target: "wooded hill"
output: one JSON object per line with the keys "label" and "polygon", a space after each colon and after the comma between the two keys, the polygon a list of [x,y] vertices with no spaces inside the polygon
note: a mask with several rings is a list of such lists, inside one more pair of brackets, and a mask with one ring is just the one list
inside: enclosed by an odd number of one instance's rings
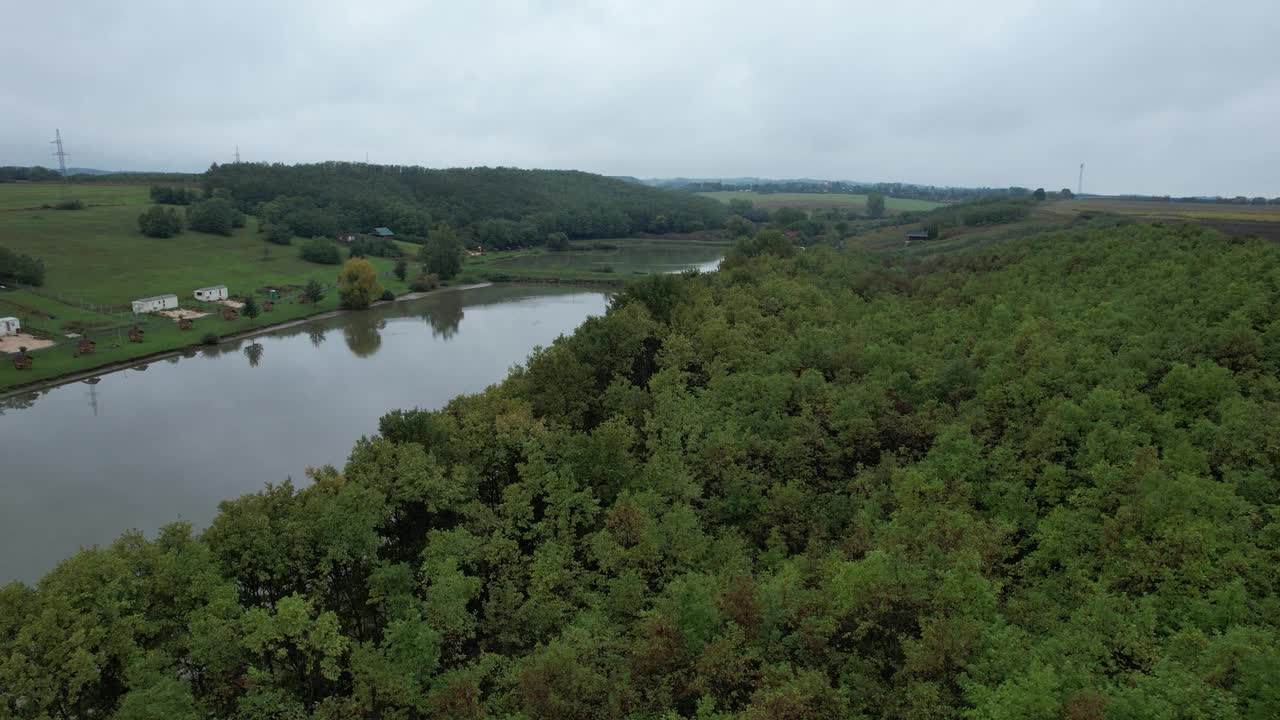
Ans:
{"label": "wooded hill", "polygon": [[431,169],[413,166],[384,166],[355,163],[331,162],[305,165],[243,163],[212,166],[203,178],[209,191],[227,191],[246,212],[256,213],[257,205],[277,200],[312,205],[327,217],[336,230],[366,232],[375,226],[388,226],[401,235],[426,236],[434,223],[444,223],[470,233],[476,240],[494,247],[540,243],[552,232],[564,232],[573,238],[624,237],[636,233],[688,232],[720,227],[728,213],[723,205],[707,199],[576,171],[487,168]]}
{"label": "wooded hill", "polygon": [[228,502],[203,536],[175,524],[150,541],[130,532],[112,547],[81,551],[32,588],[14,584],[0,591],[0,717],[13,718],[643,718],[767,719],[834,718],[1212,718],[1258,720],[1280,716],[1280,382],[1280,248],[1261,242],[1231,243],[1204,228],[1133,226],[1084,228],[989,245],[969,254],[901,261],[749,239],[716,275],[649,277],[615,298],[609,312],[535,354],[505,382],[434,412],[396,411],[382,419],[378,436],[358,441],[344,469],[323,468],[304,490],[285,484]]}

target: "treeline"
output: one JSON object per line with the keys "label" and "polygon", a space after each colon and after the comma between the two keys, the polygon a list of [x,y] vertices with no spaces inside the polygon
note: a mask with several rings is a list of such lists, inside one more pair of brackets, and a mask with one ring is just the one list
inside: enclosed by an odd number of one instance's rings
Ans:
{"label": "treeline", "polygon": [[319,236],[331,232],[366,232],[377,226],[391,227],[398,234],[421,240],[440,222],[459,230],[469,241],[497,248],[542,243],[548,234],[561,231],[574,238],[621,237],[635,233],[688,232],[719,227],[727,213],[722,205],[709,199],[642,186],[581,172],[503,168],[434,169],[334,162],[296,166],[243,163],[212,166],[205,176],[206,189],[227,191],[243,211],[293,225],[295,234]]}
{"label": "treeline", "polygon": [[0,284],[18,283],[26,285],[37,286],[43,285],[46,272],[44,264],[42,259],[19,253],[4,247],[0,245]]}
{"label": "treeline", "polygon": [[748,191],[764,194],[782,193],[884,195],[890,197],[953,203],[998,196],[1023,197],[1033,194],[1031,189],[1018,186],[996,188],[988,187],[965,188],[959,187],[923,185],[895,182],[873,183],[859,183],[839,181],[807,180],[744,182],[718,181],[667,181],[661,186],[691,192]]}
{"label": "treeline", "polygon": [[[1036,196],[1015,198],[1003,196],[995,196],[952,206],[937,208],[920,216],[911,216],[905,219],[921,221],[931,238],[938,238],[948,229],[957,227],[972,228],[1015,222],[1028,216],[1036,200]],[[1043,200],[1044,191],[1038,191],[1040,195],[1039,199]]]}
{"label": "treeline", "polygon": [[1105,196],[1105,199],[1128,200],[1133,200],[1157,203],[1167,202],[1213,204],[1254,205],[1280,205],[1280,197],[1268,198],[1261,196],[1237,196],[1231,197],[1213,196],[1209,197],[1199,196],[1182,197],[1162,196],[1128,195],[1118,195],[1116,196]]}
{"label": "treeline", "polygon": [[202,536],[174,524],[150,540],[130,532],[110,547],[80,551],[34,586],[0,589],[0,709],[7,718],[690,718],[746,720],[820,718],[1210,718],[1258,720],[1280,716],[1280,485],[1279,320],[1280,248],[1261,242],[1230,243],[1204,228],[1132,226],[1058,233],[985,247],[980,253],[902,261],[762,242],[709,276],[652,276],[615,297],[608,313],[533,355],[503,383],[434,411],[392,411],[339,469],[319,468],[305,489],[285,483],[227,502]]}
{"label": "treeline", "polygon": [[39,166],[26,167],[18,166],[0,166],[0,182],[9,182],[26,181],[35,182],[61,180],[62,176],[58,171]]}
{"label": "treeline", "polygon": [[152,202],[160,204],[180,205],[182,206],[189,205],[200,198],[200,193],[194,188],[180,186],[160,185],[151,185],[149,191]]}

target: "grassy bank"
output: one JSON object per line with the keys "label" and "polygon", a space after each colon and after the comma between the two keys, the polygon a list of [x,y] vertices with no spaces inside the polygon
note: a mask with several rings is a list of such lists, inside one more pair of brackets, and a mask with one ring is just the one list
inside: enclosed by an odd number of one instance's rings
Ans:
{"label": "grassy bank", "polygon": [[[270,245],[257,234],[255,218],[227,237],[189,231],[168,239],[148,238],[137,231],[137,215],[151,205],[146,185],[0,184],[0,236],[7,248],[43,259],[48,271],[42,288],[9,290],[0,292],[0,315],[18,316],[25,327],[64,345],[34,351],[33,369],[18,372],[7,359],[0,364],[0,389],[196,344],[208,332],[225,335],[336,309],[338,300],[332,288],[319,304],[302,304],[285,300],[254,321],[244,318],[226,322],[216,315],[197,320],[194,330],[181,331],[172,320],[150,316],[136,318],[127,310],[132,299],[168,293],[177,293],[182,308],[215,310],[192,299],[194,288],[225,283],[234,296],[253,293],[265,298],[267,288],[278,288],[287,299],[312,278],[329,287],[334,284],[339,266],[312,264],[298,257],[298,239],[293,246]],[[383,285],[398,295],[409,289],[391,273],[394,260],[371,258]],[[96,340],[96,353],[74,357],[70,332]],[[64,198],[82,199],[87,207],[72,211],[46,208]],[[129,343],[124,331],[138,323],[147,331],[143,343]],[[406,252],[416,252],[416,246],[405,244]]]}
{"label": "grassy bank", "polygon": [[[6,358],[0,362],[0,390],[197,344],[207,332],[226,335],[337,309],[337,292],[331,288],[323,301],[314,305],[283,301],[254,321],[243,318],[228,322],[215,315],[197,320],[193,330],[181,331],[173,320],[152,316],[134,317],[128,309],[132,299],[175,292],[182,308],[218,311],[191,298],[194,288],[225,283],[232,295],[255,294],[265,299],[268,287],[277,289],[288,299],[311,279],[333,286],[339,266],[308,263],[298,256],[299,239],[291,246],[270,245],[257,232],[255,218],[227,237],[189,231],[168,239],[148,238],[137,231],[137,215],[151,205],[147,185],[0,184],[0,236],[7,248],[43,259],[48,272],[42,288],[0,290],[0,316],[18,316],[26,329],[62,344],[33,351],[33,369],[18,372]],[[538,248],[493,253],[467,258],[457,283],[484,281],[517,281],[619,284],[638,274],[661,272],[712,261],[722,255],[726,246],[719,243],[639,238],[575,244],[570,250],[554,253]],[[399,296],[408,291],[407,283],[394,278],[392,259],[371,258],[383,285]],[[86,336],[98,343],[94,354],[76,357],[72,333]],[[50,206],[66,198],[82,199],[87,206],[81,210],[53,210]],[[147,330],[144,343],[130,343],[125,332],[135,323]],[[410,277],[417,272],[416,245],[400,243],[410,258]]]}
{"label": "grassy bank", "polygon": [[728,242],[673,240],[651,238],[629,238],[613,240],[576,242],[568,251],[555,252],[540,248],[495,252],[468,258],[464,266],[463,278],[494,281],[533,281],[586,282],[606,284],[620,284],[637,275],[659,272],[674,272],[690,266],[713,262],[724,255],[728,248]]}

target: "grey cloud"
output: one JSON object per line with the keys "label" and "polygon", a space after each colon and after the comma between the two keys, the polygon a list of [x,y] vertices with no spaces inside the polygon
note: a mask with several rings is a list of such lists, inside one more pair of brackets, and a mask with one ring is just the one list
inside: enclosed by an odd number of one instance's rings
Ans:
{"label": "grey cloud", "polygon": [[644,176],[804,176],[967,185],[1073,185],[1078,162],[1089,163],[1087,189],[1102,192],[1280,195],[1280,151],[1273,136],[1280,111],[1280,67],[1272,41],[1280,27],[1280,5],[1270,0],[1082,2],[735,2],[649,1],[337,2],[332,0],[196,3],[86,1],[10,4],[8,54],[0,81],[0,164],[46,164],[53,127],[63,128],[74,165],[110,168],[195,170],[228,158],[238,143],[246,159],[288,162],[346,159],[435,166],[492,164],[571,168]]}

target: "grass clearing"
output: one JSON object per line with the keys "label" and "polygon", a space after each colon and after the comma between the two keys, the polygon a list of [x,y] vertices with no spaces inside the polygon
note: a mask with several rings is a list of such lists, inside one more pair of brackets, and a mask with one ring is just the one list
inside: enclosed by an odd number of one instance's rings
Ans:
{"label": "grass clearing", "polygon": [[[756,208],[771,210],[783,207],[790,207],[809,210],[831,208],[862,211],[866,206],[867,195],[857,194],[829,193],[767,193],[731,191],[716,191],[697,194],[727,203],[732,199],[750,199]],[[892,212],[926,211],[940,206],[944,203],[913,199],[886,197],[886,210]]]}
{"label": "grass clearing", "polygon": [[1147,201],[1123,199],[1084,198],[1054,202],[1046,207],[1055,212],[1077,214],[1084,212],[1101,212],[1144,217],[1156,219],[1229,220],[1273,222],[1280,222],[1280,205],[1252,205],[1221,203],[1196,203],[1165,201]]}
{"label": "grass clearing", "polygon": [[[684,240],[675,241],[646,238],[629,238],[613,240],[578,242],[568,251],[554,252],[541,248],[492,253],[469,258],[463,272],[484,277],[508,277],[526,279],[550,279],[609,282],[622,282],[628,277],[640,274],[675,272],[688,267],[714,262],[724,255],[728,247],[728,243]],[[591,246],[598,242],[612,247],[608,249],[596,249]]]}
{"label": "grass clearing", "polygon": [[[64,186],[60,183],[0,183],[0,211],[20,211],[26,209],[53,210],[42,206],[53,205],[65,199],[80,199],[89,206],[145,204],[149,202],[149,185],[89,184],[72,184]],[[56,211],[68,214],[82,211]]]}
{"label": "grass clearing", "polygon": [[[169,293],[178,294],[180,307],[208,309],[192,297],[193,289],[225,283],[233,295],[257,292],[265,288],[302,288],[311,278],[333,286],[340,266],[311,264],[298,257],[300,241],[289,247],[270,244],[256,234],[256,221],[226,237],[189,231],[170,239],[148,238],[137,231],[137,215],[150,205],[147,185],[77,186],[94,192],[68,195],[86,200],[88,207],[80,211],[13,210],[31,203],[56,202],[61,191],[57,184],[3,184],[0,190],[0,226],[0,240],[7,248],[44,259],[47,270],[46,283],[36,290],[0,290],[0,315],[17,315],[25,327],[63,342],[70,331],[97,339],[99,349],[91,356],[75,358],[66,344],[36,352],[33,370],[17,372],[10,363],[0,363],[0,388],[194,344],[209,330],[224,335],[338,308],[337,291],[330,289],[324,301],[316,305],[282,302],[253,322],[243,318],[228,322],[219,317],[197,319],[195,331],[180,331],[173,319],[149,317],[135,318],[127,309],[132,299]],[[398,295],[408,291],[407,284],[392,276],[393,259],[369,258],[380,274],[380,283]],[[147,332],[144,343],[129,343],[122,330],[140,321]],[[401,244],[407,252],[416,253],[417,245]]]}

